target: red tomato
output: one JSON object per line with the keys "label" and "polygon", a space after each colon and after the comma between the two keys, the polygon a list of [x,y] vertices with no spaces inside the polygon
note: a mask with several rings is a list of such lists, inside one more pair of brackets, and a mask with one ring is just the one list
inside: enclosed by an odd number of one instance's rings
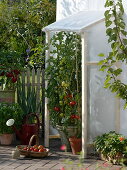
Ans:
{"label": "red tomato", "polygon": [[76,115],[75,114],[75,119],[80,119],[80,116]]}
{"label": "red tomato", "polygon": [[38,148],[38,145],[34,145],[33,148]]}
{"label": "red tomato", "polygon": [[77,115],[71,115],[70,117],[71,119],[75,119],[75,116]]}
{"label": "red tomato", "polygon": [[40,151],[36,148],[35,147],[33,151],[35,152],[37,152]]}
{"label": "red tomato", "polygon": [[44,152],[44,149],[39,149],[39,152]]}
{"label": "red tomato", "polygon": [[44,146],[43,145],[39,145],[38,148],[39,149],[44,149]]}
{"label": "red tomato", "polygon": [[34,148],[32,147],[31,146],[30,151],[33,151]]}
{"label": "red tomato", "polygon": [[29,148],[25,147],[24,146],[23,150],[27,150]]}
{"label": "red tomato", "polygon": [[76,105],[76,101],[72,101],[68,104],[70,104],[70,106],[72,106]]}
{"label": "red tomato", "polygon": [[60,111],[60,108],[58,107],[54,107],[54,110],[58,112]]}

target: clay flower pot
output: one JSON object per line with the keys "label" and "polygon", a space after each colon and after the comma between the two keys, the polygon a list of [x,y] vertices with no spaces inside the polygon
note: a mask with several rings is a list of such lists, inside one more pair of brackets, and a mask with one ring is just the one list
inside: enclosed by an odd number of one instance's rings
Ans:
{"label": "clay flower pot", "polygon": [[15,90],[0,90],[0,103],[15,103]]}
{"label": "clay flower pot", "polygon": [[14,138],[14,134],[1,134],[0,137],[0,141],[1,145],[11,145]]}
{"label": "clay flower pot", "polygon": [[81,138],[71,137],[70,136],[69,141],[71,146],[72,152],[74,155],[79,154],[80,151],[81,153],[82,147],[82,139]]}

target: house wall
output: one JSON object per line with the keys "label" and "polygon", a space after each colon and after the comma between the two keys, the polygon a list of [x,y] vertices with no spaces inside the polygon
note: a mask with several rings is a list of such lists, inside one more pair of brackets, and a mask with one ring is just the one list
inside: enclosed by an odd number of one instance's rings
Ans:
{"label": "house wall", "polygon": [[[98,66],[89,66],[88,69],[88,110],[89,114],[88,119],[89,134],[88,138],[90,143],[96,136],[106,132],[109,132],[111,130],[115,130],[115,108],[116,106],[114,94],[111,93],[108,89],[104,89],[103,86],[104,81],[105,77],[105,73],[100,72]],[[104,4],[106,0],[58,0],[57,3],[57,20],[59,20],[67,17],[80,11],[87,10],[104,10]],[[106,55],[110,49],[105,32],[105,26],[104,21],[88,30],[88,61],[99,61],[100,59],[98,56],[98,54],[103,52]],[[120,133],[121,133],[127,136],[127,109],[125,110],[123,109],[124,101],[121,100],[120,103],[121,107],[120,108]],[[121,77],[123,81],[127,83],[126,72],[127,74],[127,69],[125,65],[123,65],[124,71]],[[125,13],[124,17],[127,24],[127,0],[123,0],[123,4],[125,9]]]}

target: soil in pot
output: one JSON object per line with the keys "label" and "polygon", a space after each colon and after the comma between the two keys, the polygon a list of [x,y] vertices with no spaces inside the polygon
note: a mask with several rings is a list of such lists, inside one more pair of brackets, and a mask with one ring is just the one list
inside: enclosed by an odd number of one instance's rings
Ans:
{"label": "soil in pot", "polygon": [[73,138],[69,138],[70,146],[71,144],[72,153],[75,155],[80,153],[82,149],[82,139],[81,138],[71,137]]}

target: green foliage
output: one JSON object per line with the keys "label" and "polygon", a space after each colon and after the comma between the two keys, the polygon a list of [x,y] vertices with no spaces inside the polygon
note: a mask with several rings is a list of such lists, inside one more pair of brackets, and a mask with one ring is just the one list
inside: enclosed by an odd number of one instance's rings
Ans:
{"label": "green foliage", "polygon": [[15,125],[18,129],[22,124],[22,120],[24,115],[22,110],[18,104],[4,104],[0,103],[0,134],[9,133],[13,133],[13,129],[12,131],[11,127],[9,127],[6,125],[6,121],[9,119],[14,119],[15,121]]}
{"label": "green foliage", "polygon": [[[55,34],[51,40],[51,44],[53,48],[50,53],[50,58],[48,61],[48,66],[46,70],[46,77],[48,81],[48,87],[46,93],[49,100],[48,108],[50,112],[50,118],[53,126],[60,125],[64,127],[66,127],[70,125],[77,125],[77,122],[79,122],[81,112],[80,107],[81,109],[81,57],[80,38],[77,34],[73,33],[60,32]],[[78,120],[75,118],[71,119],[71,115],[73,118],[73,115],[77,116]],[[73,101],[72,105],[69,103]]]}
{"label": "green foliage", "polygon": [[[106,33],[108,37],[108,41],[111,46],[112,51],[110,52],[109,53],[107,57],[100,61],[101,69],[99,70],[103,71],[107,71],[106,72],[105,88],[109,88],[114,94],[114,91],[117,95],[119,97],[125,101],[125,109],[127,106],[127,85],[120,80],[120,76],[122,72],[121,66],[123,62],[125,65],[127,61],[127,42],[126,35],[127,37],[127,32],[125,29],[126,25],[123,19],[124,9],[122,4],[122,0],[115,1],[113,0],[107,0],[105,4],[105,6],[107,9],[105,12],[105,17]],[[101,54],[98,56],[105,57],[104,54]]]}
{"label": "green foliage", "polygon": [[19,84],[17,94],[18,99],[18,103],[22,109],[25,116],[26,115],[30,113],[36,113],[38,108],[37,103],[37,101],[35,89],[32,89],[30,86],[27,90],[27,92],[25,88],[26,87],[21,87]]}
{"label": "green foliage", "polygon": [[12,1],[8,4],[8,0],[0,1],[0,51],[10,51],[18,53],[26,62],[25,64],[30,64],[28,65],[40,67],[44,62],[44,53],[42,49],[43,47],[44,37],[44,33],[42,33],[42,28],[55,21],[56,6],[55,2],[47,0],[30,0],[24,1],[26,0],[18,1]]}
{"label": "green foliage", "polygon": [[100,136],[96,137],[95,141],[94,142],[95,147],[97,152],[103,154],[103,155],[107,160],[111,160],[112,163],[119,163],[123,162],[123,160],[127,155],[126,156],[127,146],[127,139],[120,134],[118,134],[112,131],[113,132],[106,133]]}

